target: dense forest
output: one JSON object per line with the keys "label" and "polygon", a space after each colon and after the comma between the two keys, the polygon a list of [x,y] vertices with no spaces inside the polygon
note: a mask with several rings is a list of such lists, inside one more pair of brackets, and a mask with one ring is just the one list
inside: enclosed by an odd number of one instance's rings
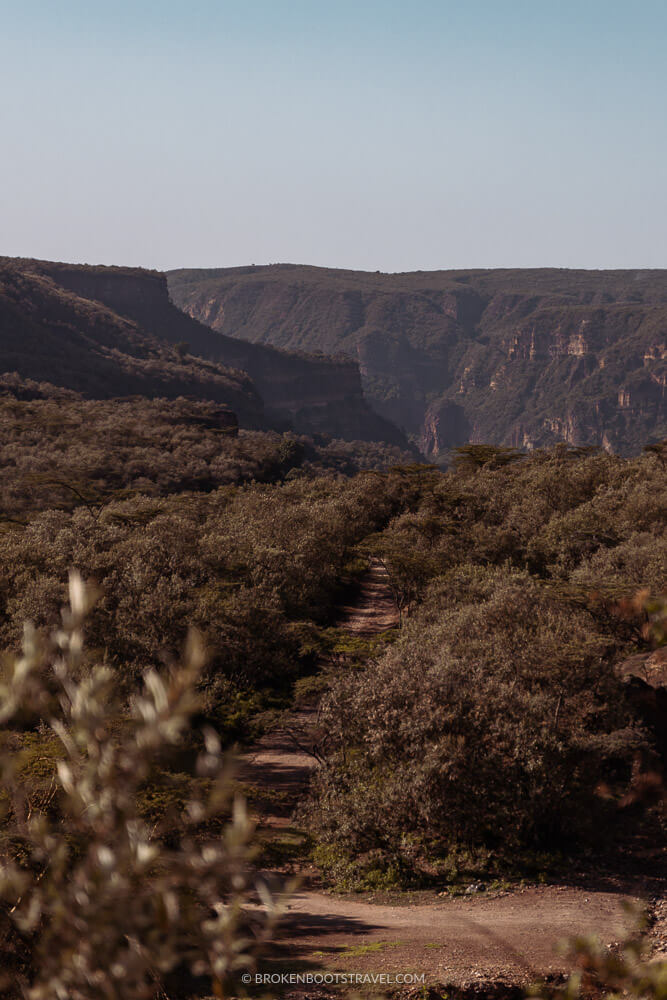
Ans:
{"label": "dense forest", "polygon": [[[379,556],[387,566],[404,616],[398,640],[361,670],[342,673],[333,682],[324,704],[324,723],[330,733],[326,765],[318,772],[311,814],[322,838],[318,856],[334,879],[348,885],[424,878],[425,873],[456,871],[461,853],[479,870],[500,873],[521,867],[520,857],[575,852],[586,845],[604,851],[602,829],[619,837],[617,794],[641,771],[659,768],[664,755],[665,699],[637,677],[630,681],[621,664],[635,653],[634,674],[648,658],[647,608],[664,617],[664,607],[648,600],[664,592],[667,546],[663,521],[667,494],[663,451],[628,460],[562,448],[529,456],[471,446],[459,453],[456,470],[444,476],[430,470],[389,474],[403,479],[402,508],[380,532],[365,539],[360,550]],[[637,605],[630,601],[641,590],[644,596]],[[657,687],[666,680],[664,666]]]}
{"label": "dense forest", "polygon": [[667,296],[665,143],[667,0],[640,2],[204,0],[200,2],[18,2],[2,4],[2,241],[0,249],[0,1000],[667,1000]]}

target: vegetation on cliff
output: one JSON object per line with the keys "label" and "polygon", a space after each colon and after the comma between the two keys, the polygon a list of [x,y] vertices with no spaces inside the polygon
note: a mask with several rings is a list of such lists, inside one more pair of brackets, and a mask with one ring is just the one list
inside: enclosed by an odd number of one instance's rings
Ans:
{"label": "vegetation on cliff", "polygon": [[[458,450],[450,472],[412,463],[395,447],[239,428],[231,410],[215,398],[194,400],[181,395],[92,399],[70,389],[8,375],[2,378],[0,400],[0,643],[5,713],[0,752],[15,765],[7,773],[0,839],[5,861],[5,949],[39,993],[48,977],[71,975],[59,957],[106,934],[91,894],[71,899],[72,925],[58,902],[78,885],[96,883],[103,904],[118,888],[98,834],[131,848],[130,837],[149,831],[161,861],[155,872],[137,871],[132,888],[142,901],[134,928],[148,949],[130,972],[155,996],[173,956],[198,957],[216,972],[201,921],[204,907],[230,897],[229,881],[212,879],[198,902],[191,876],[205,838],[226,828],[229,812],[200,824],[190,846],[173,821],[209,791],[208,777],[193,766],[200,755],[255,737],[296,694],[329,688],[322,705],[321,761],[306,808],[321,872],[330,882],[343,887],[377,887],[429,881],[455,884],[464,864],[486,880],[541,868],[558,853],[570,859],[641,830],[652,844],[665,834],[658,772],[664,755],[664,692],[629,674],[626,662],[647,654],[664,623],[666,477],[664,447],[654,446],[633,459],[564,446],[525,455],[515,449],[471,445]],[[401,629],[371,642],[341,636],[335,627],[342,597],[371,558],[383,560],[401,616]],[[131,802],[97,829],[75,810],[81,781],[105,792],[95,755],[108,761],[125,745],[132,762]],[[160,704],[178,708],[179,662],[193,626],[208,654],[189,679],[187,722],[143,761],[146,712]],[[154,936],[156,898],[171,887],[193,921],[164,917],[168,956]],[[97,591],[94,606],[75,582],[75,619],[63,612],[72,567]],[[58,849],[59,867],[47,868],[41,836]],[[245,872],[247,828],[240,822],[237,855]],[[12,912],[23,921],[18,937],[7,930]],[[65,748],[75,769],[57,770]],[[63,673],[72,641],[77,662]],[[86,610],[86,647],[78,632]],[[74,933],[87,920],[91,937]],[[122,938],[113,945],[125,962]]]}
{"label": "vegetation on cliff", "polygon": [[33,380],[48,382],[97,398],[139,394],[150,397],[186,396],[225,403],[236,413],[243,427],[322,433],[348,440],[384,441],[406,449],[407,441],[397,427],[371,410],[364,398],[357,361],[292,354],[265,345],[253,345],[213,332],[177,308],[170,299],[164,274],[129,268],[79,266],[31,260],[0,258],[0,370]]}
{"label": "vegetation on cliff", "polygon": [[[8,395],[0,404],[0,441],[4,463],[0,644],[17,651],[27,619],[46,631],[57,626],[71,566],[98,585],[102,595],[88,623],[89,656],[113,670],[118,691],[131,698],[145,669],[177,660],[190,625],[200,629],[210,653],[201,681],[202,713],[224,742],[251,736],[267,711],[287,702],[294,683],[327,655],[342,587],[371,555],[384,561],[404,620],[398,642],[362,669],[341,669],[323,706],[330,751],[318,777],[313,815],[326,856],[355,865],[370,853],[376,865],[418,870],[464,846],[492,852],[500,869],[515,851],[581,843],[596,834],[598,814],[614,810],[598,789],[627,781],[638,753],[649,762],[659,743],[654,719],[629,697],[615,664],[646,647],[639,618],[615,615],[614,604],[643,587],[657,594],[663,587],[666,556],[664,454],[656,448],[633,460],[563,448],[529,457],[493,448],[465,448],[451,473],[423,466],[386,467],[392,455],[376,451],[357,454],[343,443],[322,445],[289,435],[220,432],[215,407],[178,400],[95,403],[70,397],[54,402],[45,386],[42,399],[20,400]],[[378,471],[355,471],[370,460]]]}
{"label": "vegetation on cliff", "polygon": [[261,426],[264,421],[263,404],[247,374],[194,358],[183,359],[174,350],[137,324],[98,301],[83,297],[57,283],[54,278],[33,266],[33,263],[5,259],[0,260],[0,371],[38,382],[45,382],[98,399],[134,395],[157,397],[191,396],[215,401],[229,406],[246,426]]}
{"label": "vegetation on cliff", "polygon": [[138,495],[157,497],[186,491],[207,492],[228,484],[280,482],[288,476],[309,476],[319,472],[354,474],[362,469],[382,469],[405,460],[407,454],[396,447],[368,442],[347,442],[323,436],[311,437],[238,429],[235,413],[216,403],[183,398],[90,400],[47,384],[0,375],[0,462],[4,471],[0,488],[0,521],[22,522],[29,513],[47,509],[72,510],[81,505],[95,518],[109,500],[126,500]]}
{"label": "vegetation on cliff", "polygon": [[469,441],[530,448],[550,446],[562,440],[574,445],[598,445],[622,454],[637,453],[648,440],[662,439],[667,434],[665,327],[667,315],[667,271],[620,271],[514,270],[417,272],[406,274],[366,273],[287,265],[171,272],[168,283],[174,300],[190,314],[223,334],[289,349],[344,353],[360,362],[366,396],[377,411],[407,430],[426,455],[446,459],[453,448]]}

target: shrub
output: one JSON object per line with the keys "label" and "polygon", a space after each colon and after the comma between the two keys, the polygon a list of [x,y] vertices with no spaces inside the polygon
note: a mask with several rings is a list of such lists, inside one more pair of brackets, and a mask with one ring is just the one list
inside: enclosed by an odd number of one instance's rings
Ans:
{"label": "shrub", "polygon": [[626,772],[643,738],[625,707],[620,682],[614,677],[608,639],[596,633],[593,618],[556,600],[525,572],[471,567],[435,584],[399,640],[378,662],[337,679],[324,706],[324,724],[332,735],[336,749],[317,779],[315,815],[322,839],[358,856],[380,847],[388,858],[410,863],[422,856],[443,854],[459,845],[490,848],[507,857],[517,850],[563,847],[585,837],[606,806],[594,792],[603,775]]}
{"label": "shrub", "polygon": [[612,948],[606,947],[594,936],[569,939],[561,949],[574,969],[565,984],[557,986],[544,985],[533,988],[527,992],[528,997],[544,1000],[577,1000],[581,997],[593,996],[611,1000],[622,997],[628,1000],[667,1000],[667,961],[651,959],[646,938],[643,934],[646,924],[645,917],[635,914],[635,926],[625,934],[620,942]]}
{"label": "shrub", "polygon": [[[243,909],[254,885],[250,866],[252,829],[240,800],[235,803],[229,819],[230,786],[214,731],[205,731],[205,748],[196,761],[199,780],[185,787],[182,780],[169,790],[166,803],[141,794],[145,782],[162,759],[181,744],[199,704],[195,692],[203,657],[196,637],[191,636],[184,664],[165,678],[150,670],[145,676],[143,693],[135,695],[126,714],[117,702],[115,677],[107,667],[95,667],[80,679],[83,651],[82,624],[91,607],[91,595],[77,574],[70,575],[70,610],[63,614],[62,628],[48,640],[27,629],[23,652],[0,689],[0,719],[5,723],[26,710],[36,715],[61,750],[47,761],[56,806],[38,809],[27,794],[21,759],[5,751],[0,761],[7,796],[0,871],[0,894],[6,905],[3,917],[17,927],[25,969],[13,971],[29,1000],[99,1000],[138,1000],[161,995],[165,978],[182,968],[211,980],[219,996],[225,979],[252,962],[253,949],[268,927],[251,926]],[[164,816],[163,823],[149,827],[141,814]],[[265,887],[258,887],[269,910],[274,905]],[[213,840],[205,830],[220,831]]]}

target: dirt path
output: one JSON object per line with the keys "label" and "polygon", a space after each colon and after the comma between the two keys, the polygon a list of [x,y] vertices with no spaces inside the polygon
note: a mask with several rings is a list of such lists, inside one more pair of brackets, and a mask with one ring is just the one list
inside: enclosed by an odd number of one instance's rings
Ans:
{"label": "dirt path", "polygon": [[[565,936],[596,933],[609,944],[618,938],[625,924],[622,894],[553,886],[520,890],[491,897],[481,893],[457,899],[436,897],[426,903],[391,905],[329,894],[310,886],[306,872],[303,887],[290,901],[288,913],[279,926],[275,953],[283,970],[298,971],[306,969],[361,973],[424,973],[428,982],[467,983],[484,980],[532,981],[539,975],[565,968],[554,947]],[[317,762],[311,751],[319,740],[316,710],[302,709],[292,714],[289,724],[266,735],[253,749],[242,756],[241,780],[253,789],[261,829],[282,837],[294,832],[290,817]],[[361,584],[356,601],[341,610],[340,626],[356,636],[372,636],[396,625],[398,616],[384,568],[376,561]]]}
{"label": "dirt path", "polygon": [[532,982],[541,975],[567,970],[554,945],[572,935],[596,933],[609,944],[619,938],[628,922],[619,894],[555,887],[542,887],[522,890],[493,898],[465,897],[415,905],[383,905],[307,891],[295,895],[281,929],[281,957],[286,966],[296,968],[301,963],[316,963],[329,970],[358,973],[424,973],[426,983],[454,983],[462,985],[477,981]]}
{"label": "dirt path", "polygon": [[[263,828],[285,828],[290,826],[290,816],[317,762],[315,752],[322,734],[318,730],[317,709],[302,708],[292,713],[287,724],[268,733],[250,750],[241,755],[239,779],[252,790],[259,805],[257,819]],[[339,627],[354,635],[367,637],[384,632],[398,625],[398,612],[390,590],[387,571],[378,560],[372,560],[369,571],[362,580],[354,602],[340,608]]]}
{"label": "dirt path", "polygon": [[317,722],[317,711],[313,709],[301,709],[292,713],[288,724],[269,732],[250,750],[240,756],[239,780],[247,789],[249,798],[254,802],[255,814],[260,830],[287,829],[291,827],[291,816],[317,762],[314,752],[318,741]]}
{"label": "dirt path", "polygon": [[388,572],[378,559],[372,559],[369,571],[362,581],[354,602],[340,609],[339,627],[354,635],[367,636],[375,635],[397,626],[399,622],[398,611],[390,589]]}

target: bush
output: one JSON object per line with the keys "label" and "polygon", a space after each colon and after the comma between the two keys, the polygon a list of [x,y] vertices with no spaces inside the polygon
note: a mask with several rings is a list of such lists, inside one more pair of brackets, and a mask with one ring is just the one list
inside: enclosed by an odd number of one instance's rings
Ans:
{"label": "bush", "polygon": [[643,934],[646,924],[644,916],[635,914],[635,925],[614,948],[605,947],[595,936],[570,939],[562,949],[574,969],[564,986],[543,985],[527,991],[527,997],[542,1000],[577,1000],[581,997],[593,996],[611,1000],[622,997],[628,1000],[667,1000],[667,960],[651,960],[647,941]]}
{"label": "bush", "polygon": [[336,750],[317,779],[314,813],[322,840],[357,856],[377,848],[406,865],[444,854],[460,845],[489,848],[506,857],[519,850],[541,850],[574,843],[591,831],[606,806],[594,793],[603,776],[627,774],[634,751],[644,742],[624,704],[621,686],[613,672],[609,640],[597,634],[591,615],[565,606],[525,572],[471,567],[453,572],[433,586],[396,645],[363,672],[344,675],[335,682],[324,706],[324,724],[332,734]]}
{"label": "bush", "polygon": [[157,667],[179,655],[189,623],[201,629],[211,653],[203,681],[211,689],[220,674],[244,690],[265,686],[285,689],[312,658],[301,654],[291,626],[296,622],[328,623],[336,603],[340,582],[354,544],[389,518],[396,503],[390,491],[379,491],[376,476],[364,475],[351,481],[322,478],[277,485],[252,484],[238,489],[223,488],[206,494],[183,494],[166,498],[136,497],[107,503],[94,519],[84,507],[71,512],[49,510],[35,516],[25,528],[0,535],[0,556],[5,570],[0,585],[0,646],[17,649],[26,618],[40,627],[55,628],[65,595],[62,582],[71,564],[98,583],[103,593],[86,626],[90,645],[115,667],[127,694],[135,689],[145,664]]}
{"label": "bush", "polygon": [[[52,792],[48,806],[37,807],[25,788],[25,758],[4,751],[0,760],[7,803],[1,843],[0,896],[6,902],[2,920],[15,924],[22,970],[14,969],[12,978],[29,1000],[63,997],[69,1000],[137,1000],[162,995],[165,981],[178,970],[209,978],[219,996],[222,982],[251,963],[255,945],[267,931],[267,925],[251,925],[243,909],[253,889],[251,827],[241,801],[236,802],[230,819],[230,783],[220,757],[219,741],[211,729],[205,732],[205,748],[196,761],[198,782],[175,781],[160,801],[143,791],[152,770],[183,741],[199,703],[194,691],[203,662],[199,642],[191,636],[184,665],[165,678],[151,671],[145,675],[143,692],[134,697],[127,713],[117,703],[115,675],[106,667],[96,667],[80,679],[83,651],[82,625],[91,605],[90,593],[75,573],[70,578],[71,610],[64,614],[62,628],[47,641],[28,628],[23,651],[0,690],[0,720],[5,723],[26,710],[35,716],[60,751],[45,761]],[[273,905],[266,888],[258,887],[269,910]],[[144,815],[156,821],[149,828]]]}

